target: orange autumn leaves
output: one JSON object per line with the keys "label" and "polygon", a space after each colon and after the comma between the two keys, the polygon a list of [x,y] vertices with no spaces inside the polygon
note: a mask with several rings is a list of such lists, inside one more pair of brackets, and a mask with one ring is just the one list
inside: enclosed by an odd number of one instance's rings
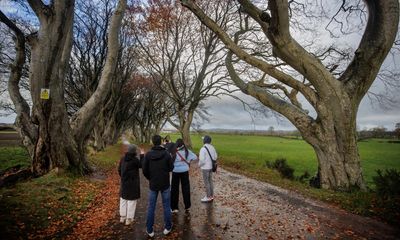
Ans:
{"label": "orange autumn leaves", "polygon": [[[76,179],[72,184],[72,189],[65,188],[65,191],[71,191],[70,195],[67,194],[57,199],[55,198],[50,198],[45,202],[42,203],[43,209],[48,209],[47,218],[50,224],[45,228],[29,233],[27,237],[29,239],[41,239],[62,235],[70,228],[74,226],[76,222],[80,220],[82,213],[88,205],[92,198],[98,191],[99,185],[93,182],[82,179]],[[64,210],[65,214],[59,214],[63,212]],[[65,209],[62,211],[59,209]]]}
{"label": "orange autumn leaves", "polygon": [[96,196],[86,211],[82,213],[80,217],[82,220],[78,222],[74,228],[72,233],[65,239],[97,239],[105,236],[108,234],[105,230],[105,227],[110,219],[112,219],[115,215],[118,204],[119,195],[118,178],[116,171],[110,171],[102,189]]}

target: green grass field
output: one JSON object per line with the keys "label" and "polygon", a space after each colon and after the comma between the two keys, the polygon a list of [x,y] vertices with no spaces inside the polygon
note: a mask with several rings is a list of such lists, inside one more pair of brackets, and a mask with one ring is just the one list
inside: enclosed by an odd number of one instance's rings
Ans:
{"label": "green grass field", "polygon": [[[297,176],[301,175],[307,170],[312,176],[317,170],[317,161],[316,156],[311,146],[304,141],[300,140],[286,138],[265,136],[230,135],[218,134],[212,134],[212,142],[224,164],[232,165],[233,164],[240,164],[242,168],[256,169],[264,168],[266,160],[273,161],[278,158],[286,158],[289,165],[293,167]],[[359,149],[364,176],[368,185],[372,187],[372,178],[376,173],[377,169],[393,168],[400,169],[400,144],[389,143],[385,140],[377,139],[371,139],[359,143]],[[202,145],[202,140],[200,135],[192,135],[194,150],[198,152],[199,149]],[[181,136],[174,134],[171,136],[174,141]]]}
{"label": "green grass field", "polygon": [[16,146],[10,146],[8,147],[0,147],[0,170],[4,170],[19,164],[23,167],[22,168],[30,166],[30,159],[26,149]]}

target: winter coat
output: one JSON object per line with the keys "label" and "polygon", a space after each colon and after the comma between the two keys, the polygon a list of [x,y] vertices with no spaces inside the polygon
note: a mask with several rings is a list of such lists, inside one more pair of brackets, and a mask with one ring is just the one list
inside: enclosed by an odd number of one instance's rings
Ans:
{"label": "winter coat", "polygon": [[166,150],[163,146],[154,146],[151,150],[147,152],[144,158],[142,168],[144,176],[149,180],[149,184],[150,190],[155,191],[164,191],[170,187],[170,178],[169,174],[173,169],[173,161],[170,154]]}
{"label": "winter coat", "polygon": [[[118,169],[119,174],[121,178],[120,191],[120,197],[126,200],[135,200],[140,198],[140,185],[139,168],[141,168],[141,162],[138,158],[135,153],[126,153],[126,155],[121,158]],[[143,158],[143,155],[140,156]]]}
{"label": "winter coat", "polygon": [[[180,149],[182,150],[178,150],[176,156],[174,163],[174,167],[173,172],[178,173],[186,172],[189,171],[189,167],[188,162],[190,165],[190,162],[197,159],[197,157],[192,151],[188,150],[188,153],[186,157],[186,153],[184,149]],[[184,158],[183,160],[181,157],[181,156]]]}
{"label": "winter coat", "polygon": [[[204,146],[200,149],[199,158],[199,165],[202,170],[208,170],[212,169],[212,160],[217,160],[217,153],[213,145],[209,144],[204,144]],[[210,154],[208,152],[206,149],[206,148],[209,150]],[[211,161],[210,155],[211,153],[212,159]]]}

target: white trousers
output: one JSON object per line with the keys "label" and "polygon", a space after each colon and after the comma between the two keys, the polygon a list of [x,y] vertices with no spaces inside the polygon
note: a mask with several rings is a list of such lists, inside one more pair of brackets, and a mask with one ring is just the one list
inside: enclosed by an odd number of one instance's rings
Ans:
{"label": "white trousers", "polygon": [[120,198],[120,216],[124,218],[128,218],[133,219],[135,215],[136,206],[137,200],[126,200],[122,198]]}

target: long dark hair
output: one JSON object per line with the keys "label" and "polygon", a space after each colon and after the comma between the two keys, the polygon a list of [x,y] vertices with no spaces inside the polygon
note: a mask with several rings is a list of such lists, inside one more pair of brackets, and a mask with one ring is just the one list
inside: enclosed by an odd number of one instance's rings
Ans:
{"label": "long dark hair", "polygon": [[177,150],[181,150],[183,148],[185,151],[185,158],[187,158],[189,153],[189,152],[185,145],[183,140],[180,138],[176,140],[176,144]]}

